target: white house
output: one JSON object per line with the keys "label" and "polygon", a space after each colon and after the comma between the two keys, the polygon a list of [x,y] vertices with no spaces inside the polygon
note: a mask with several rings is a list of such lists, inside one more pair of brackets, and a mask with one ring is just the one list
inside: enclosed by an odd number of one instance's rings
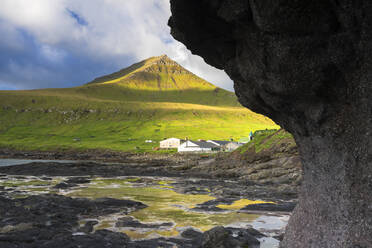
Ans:
{"label": "white house", "polygon": [[227,141],[211,140],[206,141],[209,142],[218,146],[219,146],[221,150],[228,151],[232,151],[243,145],[244,144],[232,141]]}
{"label": "white house", "polygon": [[160,148],[163,149],[177,149],[181,144],[181,143],[185,141],[185,140],[180,139],[176,138],[170,138],[160,141]]}
{"label": "white house", "polygon": [[188,140],[184,142],[178,147],[178,152],[209,152],[216,151],[220,149],[219,146],[216,145],[212,143],[204,141],[194,141]]}
{"label": "white house", "polygon": [[226,141],[212,140],[208,140],[206,141],[214,144],[220,147],[224,147],[225,146],[232,141]]}

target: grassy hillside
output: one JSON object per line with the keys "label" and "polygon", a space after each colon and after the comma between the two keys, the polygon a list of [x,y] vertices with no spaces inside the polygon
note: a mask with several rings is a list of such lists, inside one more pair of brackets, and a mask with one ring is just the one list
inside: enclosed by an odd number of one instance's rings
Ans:
{"label": "grassy hillside", "polygon": [[283,129],[279,130],[259,130],[254,133],[252,141],[237,149],[232,155],[242,160],[249,160],[250,162],[254,162],[254,160],[265,160],[266,157],[270,156],[270,160],[271,159],[277,158],[283,155],[288,156],[288,154],[298,154],[296,143],[292,135]]}
{"label": "grassy hillside", "polygon": [[218,177],[224,178],[228,177],[243,180],[248,184],[272,185],[272,191],[280,194],[284,197],[293,198],[297,193],[298,187],[302,180],[302,166],[295,141],[291,134],[282,129],[276,130],[271,130],[259,130],[254,133],[253,140],[234,151],[230,153],[219,153],[212,162],[198,163],[184,166],[184,170],[190,170],[194,172],[201,172]]}
{"label": "grassy hillside", "polygon": [[[167,137],[188,137],[192,139],[238,139],[243,136],[247,136],[250,131],[268,128],[278,128],[271,120],[261,115],[256,114],[240,106],[234,94],[216,87],[186,70],[165,56],[148,59],[116,73],[96,79],[90,83],[79,87],[64,89],[50,89],[23,91],[0,91],[0,147],[11,147],[17,149],[35,150],[76,149],[107,149],[127,151],[148,151],[157,146],[159,141]],[[153,140],[157,143],[144,143],[149,139]]]}

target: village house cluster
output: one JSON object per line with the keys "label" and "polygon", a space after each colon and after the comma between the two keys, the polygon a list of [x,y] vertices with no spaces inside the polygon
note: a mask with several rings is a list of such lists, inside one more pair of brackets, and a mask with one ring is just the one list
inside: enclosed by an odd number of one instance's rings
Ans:
{"label": "village house cluster", "polygon": [[168,138],[160,141],[160,149],[176,149],[180,152],[209,152],[228,151],[232,151],[243,145],[243,143],[236,142],[232,141],[208,140],[201,140],[195,141],[186,139],[172,138]]}

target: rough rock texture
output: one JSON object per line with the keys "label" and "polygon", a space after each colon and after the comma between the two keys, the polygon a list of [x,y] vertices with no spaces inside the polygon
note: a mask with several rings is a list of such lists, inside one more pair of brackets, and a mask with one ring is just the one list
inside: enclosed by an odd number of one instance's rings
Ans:
{"label": "rough rock texture", "polygon": [[252,141],[248,143],[231,153],[227,154],[220,154],[216,157],[216,161],[213,162],[208,166],[203,167],[212,170],[217,175],[236,174],[239,178],[248,180],[255,184],[278,185],[291,185],[296,191],[302,180],[302,167],[296,144],[292,136],[282,129],[275,131],[266,131],[263,135],[257,134]]}
{"label": "rough rock texture", "polygon": [[298,144],[304,169],[304,179],[300,201],[291,219],[281,247],[372,247],[372,99],[372,2],[368,0],[317,0],[309,1],[285,0],[171,0],[172,17],[169,22],[174,37],[184,43],[192,52],[201,56],[210,64],[226,71],[234,81],[236,94],[243,105],[257,112],[267,115],[287,130],[293,134]]}
{"label": "rough rock texture", "polygon": [[49,194],[16,199],[11,199],[1,195],[5,192],[0,192],[0,248],[32,248],[36,247],[41,248],[92,247],[107,248],[128,247],[129,240],[128,236],[122,233],[117,233],[107,230],[99,230],[91,234],[93,228],[98,222],[94,221],[90,221],[83,227],[79,228],[79,219],[83,216],[91,218],[117,213],[126,213],[145,208],[147,206],[139,202],[128,200],[121,200],[109,198],[101,198],[94,200],[79,198],[72,198],[64,196]]}
{"label": "rough rock texture", "polygon": [[202,243],[201,248],[239,248],[243,247],[252,248],[259,248],[260,243],[250,232],[250,230],[243,231],[240,229],[235,230],[230,228],[230,229],[225,228],[221,226],[216,227],[211,229],[202,234]]}
{"label": "rough rock texture", "polygon": [[[190,248],[201,247],[206,248],[210,247],[217,248],[235,248],[246,247],[255,248],[259,246],[258,239],[266,236],[255,229],[226,228],[220,227],[203,233],[190,229],[183,231],[180,237],[172,237],[168,238],[162,237],[143,240],[132,240],[125,234],[120,231],[102,230],[94,230],[99,223],[98,219],[103,216],[114,214],[121,215],[147,207],[139,202],[109,198],[101,198],[93,200],[82,198],[72,198],[60,195],[46,194],[13,199],[5,192],[0,192],[0,248],[7,248],[132,248],[152,248],[156,247],[167,248]],[[135,227],[156,229],[169,227],[173,223],[147,224],[136,221],[130,215],[119,219],[119,226],[129,228]],[[79,222],[85,218],[92,218],[96,220],[87,221],[83,227]],[[218,242],[219,246],[215,246],[213,242]]]}

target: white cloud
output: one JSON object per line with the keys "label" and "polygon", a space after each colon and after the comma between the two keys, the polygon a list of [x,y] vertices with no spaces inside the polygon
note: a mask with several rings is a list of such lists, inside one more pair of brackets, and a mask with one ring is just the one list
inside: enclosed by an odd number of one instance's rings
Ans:
{"label": "white cloud", "polygon": [[[174,40],[170,35],[170,30],[166,23],[171,14],[168,0],[57,0],[1,0],[0,17],[0,30],[6,24],[11,34],[12,29],[22,29],[39,43],[41,55],[53,62],[62,62],[68,53],[89,58],[93,61],[113,65],[117,68],[128,66],[129,62],[133,63],[146,58],[162,54],[166,54],[196,74],[221,87],[232,90],[232,83],[225,73],[206,64],[200,57],[192,55],[182,44]],[[13,33],[11,43],[16,43],[22,48],[22,40]],[[84,21],[87,25],[82,25],[77,18],[71,15],[71,11]]]}
{"label": "white cloud", "polygon": [[71,19],[65,9],[66,1],[60,0],[53,1],[43,0],[1,0],[0,17],[4,20],[19,28],[23,29],[36,37],[40,42],[48,44],[55,44],[65,40],[71,33],[69,32],[75,32],[74,23],[73,19]]}
{"label": "white cloud", "polygon": [[226,73],[211,66],[205,63],[201,57],[190,54],[192,53],[182,44],[178,42],[178,47],[175,54],[172,58],[189,70],[212,83],[223,88],[233,91],[233,83]]}
{"label": "white cloud", "polygon": [[43,45],[41,48],[41,52],[44,57],[51,62],[58,63],[62,62],[62,61],[66,55],[65,51],[52,47],[48,45]]}

